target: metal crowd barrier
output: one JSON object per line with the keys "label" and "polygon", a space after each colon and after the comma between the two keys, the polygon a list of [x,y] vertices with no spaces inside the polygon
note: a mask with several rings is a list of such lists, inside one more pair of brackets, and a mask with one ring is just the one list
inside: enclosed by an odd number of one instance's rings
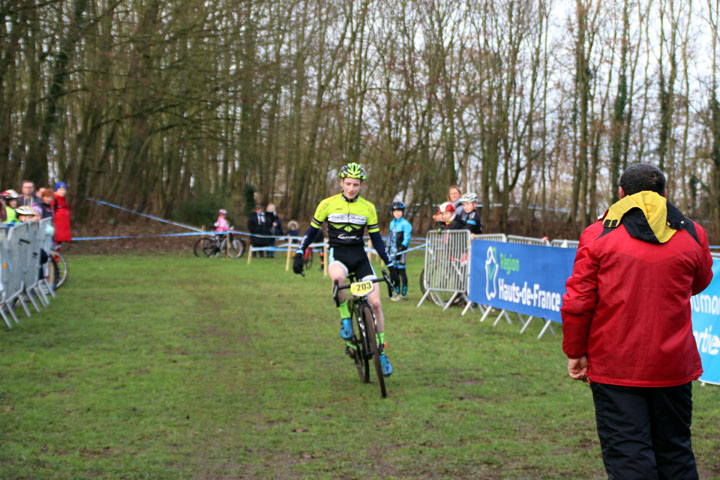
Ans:
{"label": "metal crowd barrier", "polygon": [[426,247],[423,280],[425,292],[417,306],[419,307],[429,296],[434,303],[446,309],[456,301],[464,302],[469,305],[468,295],[470,262],[470,250],[469,246],[471,237],[470,232],[466,230],[446,230],[438,232],[428,232],[426,239]]}
{"label": "metal crowd barrier", "polygon": [[52,240],[47,238],[46,229],[52,219],[48,218],[37,222],[19,223],[12,227],[5,225],[0,225],[0,263],[2,267],[0,271],[0,313],[8,328],[12,328],[10,317],[17,323],[19,322],[14,310],[18,302],[29,318],[31,314],[25,300],[30,301],[36,310],[40,312],[40,307],[36,300],[43,306],[49,306],[49,301],[45,291],[52,293],[50,286],[41,273],[41,248],[48,254]]}
{"label": "metal crowd barrier", "polygon": [[514,243],[531,245],[535,245],[548,246],[549,242],[545,239],[541,239],[537,238],[520,236],[514,235],[507,235],[507,243]]}
{"label": "metal crowd barrier", "polygon": [[577,248],[579,243],[579,241],[575,240],[553,239],[550,245],[554,247],[569,248]]}

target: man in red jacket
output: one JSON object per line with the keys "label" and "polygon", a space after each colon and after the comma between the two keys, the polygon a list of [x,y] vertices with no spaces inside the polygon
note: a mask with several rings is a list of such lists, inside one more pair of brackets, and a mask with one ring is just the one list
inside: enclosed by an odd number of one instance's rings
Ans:
{"label": "man in red jacket", "polygon": [[627,168],[620,180],[619,201],[612,205],[600,220],[587,228],[581,236],[572,275],[568,280],[561,310],[563,325],[563,349],[568,358],[568,373],[575,380],[590,381],[603,459],[609,478],[636,479],[685,479],[698,477],[692,446],[690,429],[692,412],[691,382],[702,374],[700,358],[692,331],[690,297],[704,290],[712,280],[712,260],[705,231],[700,225],[685,217],[667,200],[666,179],[660,170],[650,164],[636,164]]}

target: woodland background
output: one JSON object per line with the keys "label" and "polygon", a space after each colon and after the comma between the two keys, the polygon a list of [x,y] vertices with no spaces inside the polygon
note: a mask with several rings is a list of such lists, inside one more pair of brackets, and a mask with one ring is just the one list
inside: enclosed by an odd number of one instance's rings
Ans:
{"label": "woodland background", "polygon": [[719,0],[479,0],[465,3],[446,0],[43,0],[0,0],[0,179],[3,188],[17,188],[24,177],[44,186],[60,179],[68,181],[76,222],[94,216],[89,196],[153,214],[211,224],[215,207],[226,206],[239,224],[254,190],[257,201],[276,203],[285,218],[307,219],[318,200],[337,191],[336,171],[349,160],[362,163],[371,175],[365,195],[377,205],[382,221],[390,218],[386,207],[395,197],[404,200],[415,218],[426,218],[453,182],[480,195],[486,231],[573,237],[615,199],[618,178],[625,165],[645,160],[668,173],[670,200],[691,217],[702,220],[715,240],[720,238],[720,108],[718,101]]}

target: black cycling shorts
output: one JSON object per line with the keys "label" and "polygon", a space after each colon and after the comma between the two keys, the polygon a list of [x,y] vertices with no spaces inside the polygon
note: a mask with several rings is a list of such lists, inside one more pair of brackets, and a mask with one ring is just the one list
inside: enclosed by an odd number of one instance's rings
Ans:
{"label": "black cycling shorts", "polygon": [[363,246],[357,246],[349,247],[340,246],[329,248],[329,266],[334,262],[340,263],[345,269],[348,274],[354,273],[355,277],[360,280],[368,276],[375,276],[375,273],[371,265]]}

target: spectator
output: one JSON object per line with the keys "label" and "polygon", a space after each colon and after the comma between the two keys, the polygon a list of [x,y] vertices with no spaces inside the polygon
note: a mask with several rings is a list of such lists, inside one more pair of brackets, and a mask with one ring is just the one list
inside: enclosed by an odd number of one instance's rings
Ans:
{"label": "spectator", "polygon": [[218,214],[218,218],[214,224],[216,232],[220,232],[224,233],[229,231],[229,224],[227,218],[226,219],[227,211],[224,209],[219,209]]}
{"label": "spectator", "polygon": [[480,209],[477,207],[478,203],[478,197],[473,193],[466,193],[461,197],[460,201],[462,205],[462,214],[460,218],[464,225],[464,228],[468,230],[473,234],[478,234],[482,233],[482,227]]}
{"label": "spectator", "polygon": [[[22,223],[39,221],[41,218],[41,212],[27,205],[24,205],[17,208],[16,211],[18,217],[18,221]],[[44,265],[48,260],[48,253],[42,247],[39,252],[40,267],[39,272],[39,279],[43,278],[44,274],[42,265]],[[54,230],[52,226],[48,224],[45,229],[44,234],[49,237],[52,237]]]}
{"label": "spectator", "polygon": [[[295,220],[290,220],[288,223],[288,228],[287,235],[290,237],[299,237],[299,225],[297,221]],[[299,241],[296,239],[291,238],[290,241],[292,243],[296,243]]]}
{"label": "spectator", "polygon": [[[451,203],[454,209],[454,210],[458,210],[460,205],[460,199],[462,194],[458,185],[451,185],[448,190],[447,199],[446,201]],[[442,217],[439,213],[433,214],[433,220],[436,222],[442,222]]]}
{"label": "spectator", "polygon": [[0,194],[6,206],[5,209],[5,223],[12,225],[19,221],[15,209],[18,205],[18,200],[19,196],[14,190],[10,189]]}
{"label": "spectator", "polygon": [[590,382],[595,408],[597,429],[602,451],[602,457],[609,478],[698,479],[691,443],[692,383],[703,371],[692,329],[690,297],[706,289],[712,278],[712,260],[705,231],[668,202],[665,176],[655,166],[640,163],[628,167],[620,178],[619,201],[610,206],[601,219],[585,229],[580,239],[572,275],[568,280],[562,305],[563,349],[568,358],[568,373],[571,378]]}
{"label": "spectator", "polygon": [[[272,223],[267,217],[262,206],[258,204],[255,207],[255,212],[251,214],[248,220],[248,228],[251,234],[256,234],[251,236],[251,245],[255,247],[264,247],[270,244],[269,243]],[[253,252],[253,256],[265,257],[263,250],[258,252]]]}
{"label": "spectator", "polygon": [[48,188],[43,188],[38,189],[38,195],[40,199],[39,205],[41,210],[41,218],[49,218],[53,216],[52,204],[53,202],[53,192]]}
{"label": "spectator", "polygon": [[35,195],[35,186],[33,182],[29,180],[23,180],[21,184],[21,194],[22,194],[18,200],[18,206],[25,206],[23,205],[31,206],[34,204],[40,204],[41,201],[39,197]]}
{"label": "spectator", "polygon": [[390,299],[394,301],[401,300],[407,300],[407,293],[408,283],[406,271],[406,256],[404,252],[407,250],[410,242],[413,228],[409,221],[404,218],[404,214],[405,206],[403,202],[396,201],[391,204],[391,211],[394,218],[390,223],[388,239],[387,243],[389,256],[393,261],[394,266],[389,268],[395,293]]}
{"label": "spectator", "polygon": [[[274,236],[283,236],[282,222],[279,216],[276,211],[275,204],[269,203],[266,207],[266,214],[270,223],[271,223],[270,234]],[[273,247],[275,246],[276,238],[269,238],[268,244]],[[269,258],[274,258],[274,252],[269,250],[268,255]]]}
{"label": "spectator", "polygon": [[455,214],[455,208],[451,202],[443,202],[438,209],[438,215],[440,216],[441,220],[439,225],[439,229],[444,230],[459,230],[464,228],[464,224]]}
{"label": "spectator", "polygon": [[57,245],[72,241],[71,228],[70,208],[66,198],[67,190],[67,185],[63,182],[56,182],[54,190],[54,199],[52,205],[54,214],[53,219],[55,242]]}

